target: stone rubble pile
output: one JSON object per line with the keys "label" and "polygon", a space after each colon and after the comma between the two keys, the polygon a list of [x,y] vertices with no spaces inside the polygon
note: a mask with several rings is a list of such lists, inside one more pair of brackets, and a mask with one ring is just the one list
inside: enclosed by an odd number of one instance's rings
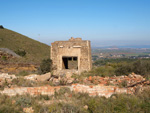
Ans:
{"label": "stone rubble pile", "polygon": [[53,84],[56,85],[65,85],[72,84],[74,82],[74,78],[72,78],[67,76],[61,77],[57,77],[53,76],[50,78],[50,82],[51,80]]}
{"label": "stone rubble pile", "polygon": [[127,76],[121,76],[107,77],[93,76],[94,77],[90,76],[86,79],[86,80],[90,82],[90,83],[97,84],[106,85],[117,86],[121,84],[127,86],[125,87],[131,86],[137,83],[140,83],[140,81],[142,85],[147,84],[149,84],[150,82],[146,80],[143,76],[134,74],[133,72],[132,74],[130,74]]}
{"label": "stone rubble pile", "polygon": [[56,90],[57,92],[60,88],[65,87],[71,88],[70,89],[70,90],[75,92],[77,93],[81,92],[79,93],[87,93],[91,96],[103,96],[107,98],[114,94],[126,93],[127,94],[134,94],[135,90],[135,88],[134,87],[126,88],[121,88],[114,86],[95,85],[92,85],[88,86],[90,85],[77,84],[73,84],[70,86],[47,86],[31,87],[16,87],[6,88],[2,91],[0,91],[1,94],[5,94],[10,96],[14,96],[18,94],[20,95],[29,94],[33,96],[42,95],[54,95],[55,93]]}
{"label": "stone rubble pile", "polygon": [[14,96],[18,94],[20,95],[29,94],[33,96],[40,95],[54,95],[55,91],[58,91],[60,88],[60,86],[54,86],[56,87],[48,86],[41,86],[39,87],[16,87],[12,88],[14,87],[8,88],[6,88],[2,91],[0,91],[1,94],[5,94],[10,96]]}
{"label": "stone rubble pile", "polygon": [[66,74],[68,75],[62,77],[58,76],[51,75],[51,73],[47,73],[42,75],[32,74],[24,77],[24,79],[35,81],[39,81],[43,82],[46,81],[50,81],[55,85],[62,85],[71,84],[74,80],[74,78],[71,78],[70,74]]}
{"label": "stone rubble pile", "polygon": [[121,93],[132,94],[134,93],[134,89],[132,88],[121,88],[114,86],[110,86],[96,85],[89,85],[91,86],[80,84],[72,84],[71,88],[70,86],[71,91],[74,91],[78,93],[78,92],[83,93],[87,93],[91,96],[103,96],[107,98],[111,96],[113,94],[119,94]]}
{"label": "stone rubble pile", "polygon": [[32,107],[25,107],[27,108],[23,108],[24,113],[34,113],[34,111]]}
{"label": "stone rubble pile", "polygon": [[[55,91],[57,91],[62,87],[66,87],[70,88],[70,90],[75,92],[78,93],[87,93],[91,96],[103,96],[107,98],[114,94],[123,93],[129,94],[133,94],[137,91],[142,91],[145,87],[149,87],[150,83],[150,81],[146,80],[143,76],[134,74],[135,73],[130,74],[127,76],[121,76],[105,77],[93,76],[85,77],[85,78],[82,84],[79,83],[75,84],[71,84],[73,83],[75,79],[73,77],[72,79],[69,73],[68,75],[61,77],[51,75],[51,73],[45,73],[47,74],[39,75],[34,74],[26,76],[23,78],[33,81],[31,80],[39,82],[44,81],[52,81],[54,84],[59,86],[48,86],[50,85],[35,87],[18,87],[18,86],[6,88],[4,90],[0,91],[1,94],[5,94],[10,96],[14,96],[18,94],[21,95],[25,94],[29,94],[33,96],[40,95],[51,95],[55,94]],[[6,73],[0,73],[0,85],[7,80],[7,82],[11,82],[13,79],[18,78],[14,75],[10,75]]]}
{"label": "stone rubble pile", "polygon": [[0,73],[0,84],[1,86],[4,82],[8,81],[6,82],[11,83],[12,80],[16,78],[18,78],[14,75],[10,75],[7,73]]}
{"label": "stone rubble pile", "polygon": [[24,77],[24,79],[35,81],[43,81],[41,82],[46,81],[48,81],[50,79],[51,75],[50,71],[49,73],[44,74],[42,75],[32,74]]}

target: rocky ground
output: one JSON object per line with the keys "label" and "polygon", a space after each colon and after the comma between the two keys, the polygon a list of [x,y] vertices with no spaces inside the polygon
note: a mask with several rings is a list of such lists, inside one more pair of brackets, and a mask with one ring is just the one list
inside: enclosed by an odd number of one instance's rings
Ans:
{"label": "rocky ground", "polygon": [[[32,97],[45,96],[50,96],[48,97],[44,97],[45,99],[51,97],[51,99],[49,100],[41,101],[41,100],[37,102],[42,105],[48,105],[56,103],[74,103],[74,94],[88,94],[88,95],[93,97],[97,96],[101,97],[102,96],[106,98],[112,97],[112,95],[117,94],[123,94],[123,93],[127,94],[134,95],[139,92],[141,92],[145,89],[150,87],[150,81],[143,77],[143,76],[132,73],[127,76],[123,76],[103,77],[95,76],[83,77],[82,79],[78,78],[74,78],[69,75],[67,75],[64,77],[59,77],[52,75],[50,74],[52,73],[48,73],[41,75],[33,74],[25,76],[17,76],[13,74],[4,73],[0,73],[0,94],[3,94],[8,96],[13,97],[20,95],[31,95]],[[35,112],[33,108],[31,106],[29,107],[23,107],[23,111],[26,113],[31,113]],[[88,108],[87,104],[86,106],[85,104],[84,109],[88,109]],[[16,100],[13,100],[12,103],[16,103]],[[58,98],[59,96],[63,96],[62,98]],[[72,92],[73,93],[68,93],[68,92]]]}
{"label": "rocky ground", "polygon": [[[129,76],[124,76],[104,77],[94,76],[84,77],[86,78],[82,79],[82,83],[78,80],[70,76],[60,77],[52,76],[51,73],[47,73],[42,75],[33,74],[26,76],[22,77],[23,81],[23,85],[25,81],[26,80],[28,84],[23,86],[21,85],[17,86],[17,84],[13,84],[14,80],[18,80],[19,83],[20,77],[14,75],[10,75],[6,73],[1,73],[0,76],[0,86],[4,88],[0,91],[0,93],[12,96],[19,94],[19,95],[26,94],[26,93],[34,96],[35,95],[40,95],[38,94],[45,95],[52,95],[58,90],[62,87],[66,87],[70,89],[70,90],[79,93],[77,92],[82,92],[87,93],[91,96],[103,96],[107,98],[114,94],[122,93],[133,94],[144,89],[145,87],[149,87],[150,83],[150,81],[147,80],[140,75],[137,75],[133,73],[128,75]],[[32,85],[30,84],[31,82],[32,84]]]}

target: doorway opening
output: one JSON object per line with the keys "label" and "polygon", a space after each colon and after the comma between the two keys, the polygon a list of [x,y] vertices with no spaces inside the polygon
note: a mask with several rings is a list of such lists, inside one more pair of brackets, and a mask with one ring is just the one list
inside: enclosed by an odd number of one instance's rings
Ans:
{"label": "doorway opening", "polygon": [[63,56],[62,59],[62,69],[78,69],[78,57],[69,57]]}

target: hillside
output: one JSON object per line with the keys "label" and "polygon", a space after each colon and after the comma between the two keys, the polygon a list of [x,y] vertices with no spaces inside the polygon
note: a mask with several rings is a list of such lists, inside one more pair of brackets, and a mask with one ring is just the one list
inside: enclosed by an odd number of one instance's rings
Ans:
{"label": "hillside", "polygon": [[17,51],[18,49],[21,50],[25,50],[26,54],[26,56],[17,60],[18,62],[18,60],[24,62],[32,62],[37,63],[41,62],[42,58],[43,59],[49,58],[50,54],[50,46],[47,45],[39,42],[35,40],[31,39],[28,37],[13,31],[5,28],[0,28],[0,48],[7,48],[13,51]]}

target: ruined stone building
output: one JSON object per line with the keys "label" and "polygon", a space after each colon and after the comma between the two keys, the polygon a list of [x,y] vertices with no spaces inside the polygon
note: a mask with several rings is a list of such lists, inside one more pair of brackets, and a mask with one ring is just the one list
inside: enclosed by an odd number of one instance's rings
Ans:
{"label": "ruined stone building", "polygon": [[90,41],[86,40],[82,40],[81,38],[76,38],[70,37],[72,38],[67,41],[55,41],[55,42],[51,44],[51,57],[53,64],[53,70],[57,71],[58,73],[69,72],[75,73],[79,74],[84,71],[87,71],[91,70],[92,66],[91,55],[91,46]]}

